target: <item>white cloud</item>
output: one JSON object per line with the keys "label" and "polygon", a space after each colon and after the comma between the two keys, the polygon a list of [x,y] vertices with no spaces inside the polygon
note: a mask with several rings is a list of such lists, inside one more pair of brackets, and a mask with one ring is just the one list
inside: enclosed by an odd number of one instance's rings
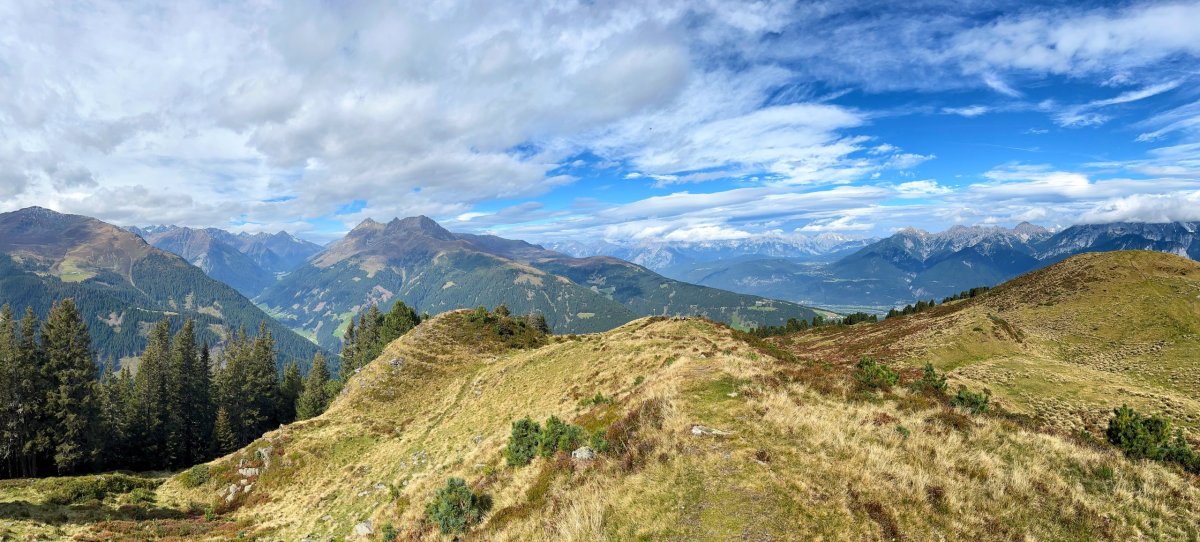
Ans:
{"label": "white cloud", "polygon": [[970,118],[980,116],[989,112],[991,108],[981,105],[971,105],[973,106],[957,107],[946,107],[942,109],[943,113],[957,115]]}

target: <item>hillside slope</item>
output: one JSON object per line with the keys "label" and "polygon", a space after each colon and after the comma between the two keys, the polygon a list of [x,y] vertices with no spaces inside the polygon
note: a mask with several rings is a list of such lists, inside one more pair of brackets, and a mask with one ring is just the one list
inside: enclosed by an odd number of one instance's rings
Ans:
{"label": "hillside slope", "polygon": [[919,364],[929,360],[964,384],[988,388],[1005,406],[1065,430],[1098,430],[1107,419],[1113,401],[1126,402],[1146,412],[1160,412],[1195,431],[1200,425],[1200,264],[1178,256],[1148,250],[1083,254],[1010,281],[980,297],[939,306],[926,312],[848,328],[827,328],[779,339],[779,343],[803,359],[850,363],[864,355]]}
{"label": "hillside slope", "polygon": [[199,229],[176,227],[157,230],[153,233],[138,233],[148,242],[157,248],[176,254],[202,270],[211,277],[232,286],[245,296],[252,297],[275,281],[275,275],[260,267],[256,262],[220,237],[220,230]]}
{"label": "hillside slope", "polygon": [[812,263],[793,259],[763,258],[708,262],[670,270],[669,275],[687,281],[723,289],[827,307],[875,309],[881,312],[920,300],[940,299],[977,286],[992,286],[1080,253],[1128,250],[1152,250],[1200,259],[1200,222],[1175,222],[1171,223],[1116,223],[1072,226],[1056,233],[1024,222],[1014,228],[956,226],[938,234],[907,228],[830,263]]}
{"label": "hillside slope", "polygon": [[209,277],[177,255],[155,248],[129,231],[86,216],[60,214],[40,207],[0,214],[0,304],[10,304],[18,313],[29,305],[43,318],[54,301],[69,297],[74,298],[91,332],[99,359],[139,356],[146,344],[146,329],[168,315],[180,326],[184,317],[196,320],[198,338],[218,347],[231,332],[241,327],[254,331],[264,320],[274,336],[281,359],[311,360],[318,347],[279,324],[234,289]]}
{"label": "hillside slope", "polygon": [[[606,333],[575,338],[557,337],[538,349],[510,350],[454,312],[428,321],[392,344],[357,376],[325,415],[265,435],[260,441],[207,467],[212,477],[194,489],[175,477],[158,490],[160,501],[177,506],[231,508],[219,521],[256,526],[251,532],[274,539],[357,538],[354,533],[394,526],[402,539],[446,539],[425,518],[425,506],[448,477],[462,477],[493,506],[465,540],[860,540],[999,539],[1072,540],[1182,539],[1200,530],[1200,490],[1190,476],[1156,463],[1133,463],[1107,447],[1088,446],[992,416],[967,417],[939,404],[907,399],[905,393],[880,400],[860,400],[807,375],[820,365],[800,364],[748,342],[730,328],[698,319],[642,319]],[[507,467],[502,452],[514,420],[528,415],[540,421],[553,414],[589,430],[605,428],[621,444],[595,460],[537,459],[528,467]],[[238,474],[236,468],[264,465],[267,470]]]}

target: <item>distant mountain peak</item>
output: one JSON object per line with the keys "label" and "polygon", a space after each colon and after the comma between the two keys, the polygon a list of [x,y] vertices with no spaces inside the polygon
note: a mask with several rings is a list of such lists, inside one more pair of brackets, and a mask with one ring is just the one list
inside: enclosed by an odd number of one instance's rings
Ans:
{"label": "distant mountain peak", "polygon": [[441,240],[451,241],[456,239],[453,233],[448,231],[435,221],[423,215],[404,218],[403,219],[397,218],[388,223],[385,232],[389,234],[397,234],[422,235]]}

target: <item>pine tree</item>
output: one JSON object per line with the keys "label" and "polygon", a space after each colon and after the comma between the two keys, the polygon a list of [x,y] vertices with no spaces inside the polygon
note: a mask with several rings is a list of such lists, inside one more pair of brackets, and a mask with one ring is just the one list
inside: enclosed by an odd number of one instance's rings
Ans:
{"label": "pine tree", "polygon": [[319,351],[314,357],[312,364],[305,379],[302,392],[297,402],[296,420],[304,420],[314,417],[322,413],[328,406],[329,398],[326,394],[329,375],[324,356]]}
{"label": "pine tree", "polygon": [[17,439],[19,430],[17,412],[20,405],[17,390],[19,379],[15,369],[18,368],[16,323],[10,305],[0,306],[0,458],[4,463],[6,476],[14,476],[20,452],[20,444]]}
{"label": "pine tree", "polygon": [[304,385],[304,381],[298,363],[294,360],[286,363],[279,386],[279,392],[280,404],[278,408],[280,423],[290,423],[296,419],[297,403]]}
{"label": "pine tree", "polygon": [[180,330],[172,339],[172,346],[168,360],[166,372],[164,426],[166,453],[164,459],[168,466],[175,467],[191,463],[192,458],[186,444],[191,440],[189,418],[193,413],[187,409],[191,406],[190,397],[190,380],[194,365],[198,364],[198,355],[195,341],[194,322],[189,318]]}
{"label": "pine tree", "polygon": [[212,440],[215,453],[218,455],[222,455],[230,453],[238,448],[238,440],[229,414],[224,408],[220,408],[217,412],[214,424],[214,428]]}
{"label": "pine tree", "polygon": [[213,394],[213,379],[211,371],[211,359],[209,345],[205,342],[201,347],[199,356],[188,370],[188,377],[185,387],[186,391],[185,403],[188,414],[186,421],[185,444],[190,453],[188,463],[193,464],[209,459],[208,449],[213,430],[215,412]]}
{"label": "pine tree", "polygon": [[48,412],[45,401],[49,385],[42,370],[44,363],[44,352],[38,336],[39,322],[31,307],[27,307],[19,326],[20,330],[16,351],[14,374],[18,380],[14,385],[17,407],[13,414],[16,424],[14,437],[19,446],[19,470],[21,477],[37,476],[44,458],[49,454],[51,446],[50,431],[48,424]]}
{"label": "pine tree", "polygon": [[76,473],[94,461],[98,450],[98,406],[96,384],[96,366],[92,354],[89,333],[73,301],[68,298],[53,306],[43,327],[43,341],[46,358],[44,376],[51,384],[46,399],[46,404],[54,429],[52,439],[54,461],[59,474]]}
{"label": "pine tree", "polygon": [[135,441],[139,443],[139,453],[142,466],[148,468],[163,468],[169,463],[168,434],[169,427],[168,412],[171,394],[168,385],[169,358],[171,350],[170,329],[170,321],[164,318],[156,324],[152,330],[134,380],[135,388],[134,398],[136,411],[135,432]]}
{"label": "pine tree", "polygon": [[355,348],[357,341],[357,332],[355,324],[355,318],[352,316],[343,335],[342,342],[340,376],[343,382],[348,380],[354,373],[354,369],[353,364],[357,354]]}

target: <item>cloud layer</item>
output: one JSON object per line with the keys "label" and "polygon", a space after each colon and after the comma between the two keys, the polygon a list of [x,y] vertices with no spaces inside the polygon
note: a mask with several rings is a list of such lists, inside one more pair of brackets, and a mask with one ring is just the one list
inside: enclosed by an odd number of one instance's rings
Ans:
{"label": "cloud layer", "polygon": [[[759,2],[465,2],[408,5],[308,2],[0,5],[0,207],[0,211],[36,204],[125,224],[171,223],[253,230],[289,229],[322,240],[367,218],[428,214],[459,228],[534,238],[731,238],[775,231],[878,233],[910,223],[931,228],[965,222],[1188,219],[1200,186],[1200,96],[1195,96],[1200,40],[1200,2],[1058,7],[988,2],[888,4]],[[938,118],[984,123],[1000,115],[1035,115],[1061,130],[1110,130],[1114,138],[1143,145],[1143,153],[1015,162],[1008,155],[939,163],[956,142],[928,136]],[[1053,136],[1039,126],[1023,126],[1024,137]]]}

